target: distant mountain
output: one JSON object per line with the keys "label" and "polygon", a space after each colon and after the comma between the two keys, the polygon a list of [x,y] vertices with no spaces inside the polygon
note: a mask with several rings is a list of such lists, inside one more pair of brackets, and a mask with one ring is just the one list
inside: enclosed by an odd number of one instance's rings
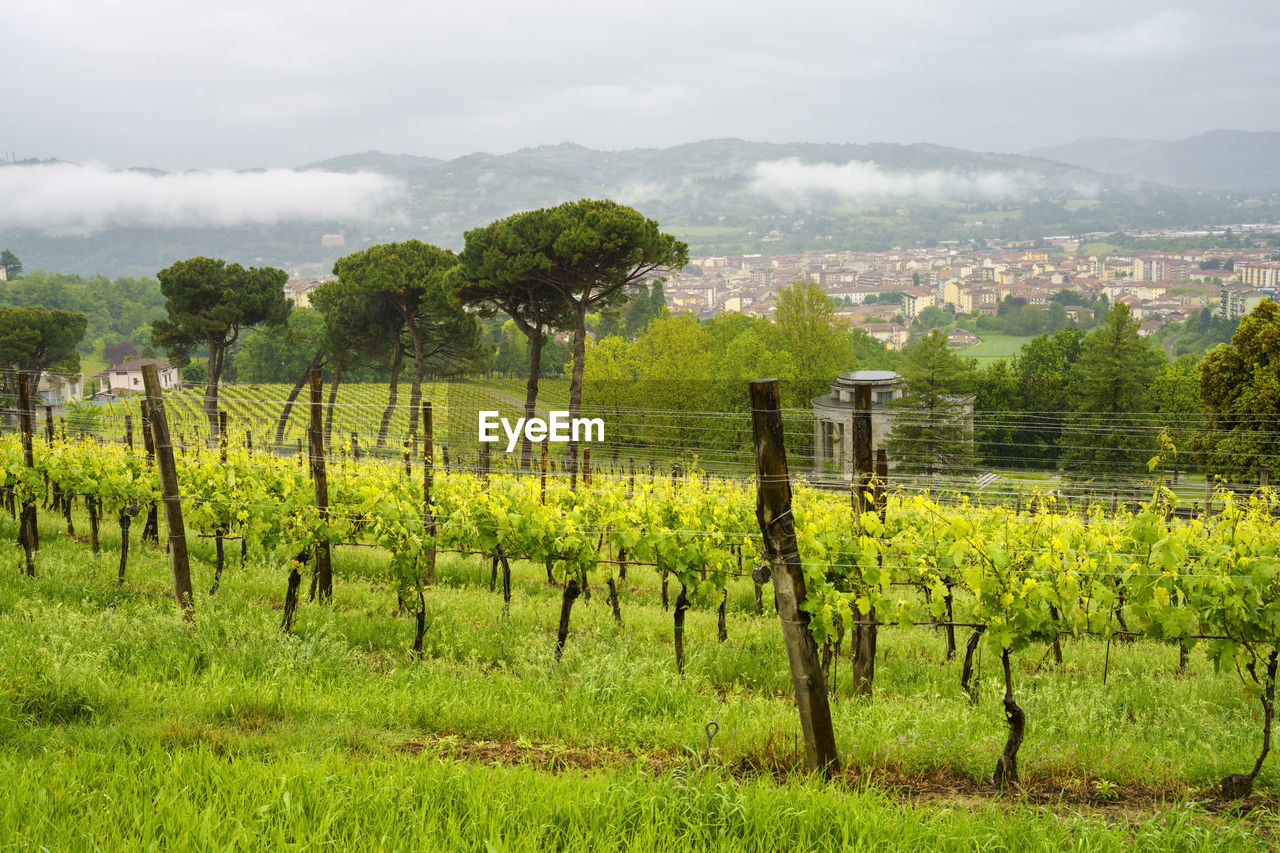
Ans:
{"label": "distant mountain", "polygon": [[[467,230],[516,212],[585,197],[610,198],[632,205],[687,242],[695,255],[813,250],[876,250],[951,241],[1017,240],[1056,235],[1157,228],[1196,227],[1280,217],[1280,193],[1244,205],[1238,195],[1182,189],[1128,175],[1111,174],[1093,162],[1156,160],[1146,147],[1176,144],[1092,140],[1024,155],[975,152],[929,144],[780,144],[716,138],[663,149],[599,151],[568,143],[501,154],[476,153],[450,160],[370,151],[307,164],[301,170],[382,173],[405,187],[400,207],[384,221],[286,221],[272,224],[196,228],[104,227],[90,233],[46,231],[11,226],[0,228],[0,246],[14,250],[27,268],[112,276],[152,274],[176,260],[202,254],[241,262],[317,272],[329,269],[337,257],[377,242],[417,238],[458,250]],[[1214,152],[1201,171],[1236,169],[1241,181],[1249,171],[1220,151],[1226,146],[1242,152],[1249,138],[1252,162],[1277,156],[1256,138],[1278,135],[1218,133],[1183,142],[1179,162],[1195,164],[1194,143]],[[344,246],[320,245],[323,234],[344,234]]]}
{"label": "distant mountain", "polygon": [[1029,154],[1104,172],[1128,175],[1175,187],[1195,188],[1221,192],[1265,193],[1280,190],[1280,132],[1261,132],[1217,130],[1172,142],[1101,137],[1085,138],[1065,145],[1032,150]]}

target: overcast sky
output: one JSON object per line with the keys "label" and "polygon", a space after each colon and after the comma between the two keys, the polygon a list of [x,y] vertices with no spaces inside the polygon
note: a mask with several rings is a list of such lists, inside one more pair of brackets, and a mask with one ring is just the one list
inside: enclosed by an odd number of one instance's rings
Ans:
{"label": "overcast sky", "polygon": [[340,154],[371,150],[448,157],[570,141],[602,149],[665,146],[719,136],[783,142],[930,142],[980,150],[1013,152],[1099,134],[1173,140],[1216,128],[1280,131],[1280,4],[1272,0],[1105,0],[1067,2],[926,0],[616,2],[385,0],[230,0],[200,4],[171,0],[8,0],[3,17],[5,82],[0,88],[0,150],[14,155],[165,169],[292,167]]}

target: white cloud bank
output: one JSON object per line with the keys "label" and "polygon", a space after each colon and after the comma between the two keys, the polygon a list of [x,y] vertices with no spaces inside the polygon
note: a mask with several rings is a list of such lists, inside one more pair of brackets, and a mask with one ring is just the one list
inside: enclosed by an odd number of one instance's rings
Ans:
{"label": "white cloud bank", "polygon": [[1021,198],[1032,194],[1042,186],[1042,178],[1032,173],[995,171],[972,173],[939,170],[916,173],[888,172],[873,162],[851,161],[842,165],[833,163],[805,164],[794,158],[757,163],[751,171],[753,191],[770,196],[781,202],[799,202],[815,196],[830,195],[854,201],[868,201],[896,198],[921,198],[939,200],[963,200]]}
{"label": "white cloud bank", "polygon": [[162,174],[138,171],[112,171],[102,165],[54,164],[0,166],[0,227],[96,229],[108,226],[228,226],[299,221],[336,220],[344,222],[368,221],[384,215],[404,190],[395,180],[375,173],[346,173],[276,169],[255,172],[209,171]]}

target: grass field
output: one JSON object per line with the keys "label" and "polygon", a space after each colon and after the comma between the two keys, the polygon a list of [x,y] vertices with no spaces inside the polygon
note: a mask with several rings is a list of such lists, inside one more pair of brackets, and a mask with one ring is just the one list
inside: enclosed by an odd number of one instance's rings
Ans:
{"label": "grass field", "polygon": [[981,343],[972,346],[956,349],[956,354],[962,357],[979,359],[983,362],[999,358],[1010,358],[1020,355],[1022,347],[1033,338],[1029,337],[1006,335],[987,332],[976,333],[981,339]]}
{"label": "grass field", "polygon": [[[432,403],[436,443],[475,443],[477,409],[494,409],[508,416],[515,413],[524,396],[523,386],[513,379],[508,385],[498,382],[491,386],[472,383],[425,382],[422,387],[422,401]],[[219,407],[228,413],[228,431],[236,441],[243,442],[247,431],[256,447],[274,445],[278,421],[293,387],[283,384],[223,385],[219,390]],[[379,383],[343,383],[339,387],[332,427],[332,440],[335,445],[349,444],[352,434],[366,451],[376,445],[381,421],[390,399],[388,385]],[[203,410],[203,386],[192,386],[181,391],[164,393],[172,432],[181,442],[197,442],[209,432]],[[398,453],[409,433],[411,389],[409,383],[401,383],[388,426],[387,441],[390,450]],[[131,415],[135,425],[140,423],[139,398],[128,395],[120,401],[101,407],[99,428],[112,437],[123,432],[125,415]],[[309,391],[305,388],[293,404],[282,439],[286,446],[305,439],[309,420]],[[549,382],[548,403],[555,400],[555,385]],[[328,391],[326,387],[322,396],[327,406]]]}
{"label": "grass field", "polygon": [[[830,783],[804,778],[788,669],[773,609],[754,615],[749,581],[730,586],[727,643],[717,642],[712,603],[696,601],[686,626],[687,673],[674,672],[671,613],[662,611],[654,572],[633,566],[622,593],[623,628],[615,624],[601,590],[575,609],[563,660],[552,654],[560,591],[547,584],[542,568],[516,563],[510,619],[488,587],[489,567],[481,557],[446,556],[429,591],[424,660],[410,659],[412,621],[396,615],[396,597],[384,582],[387,555],[375,549],[339,548],[333,605],[303,605],[292,634],[279,631],[286,567],[254,553],[245,566],[230,565],[217,597],[197,594],[195,620],[185,624],[176,613],[165,554],[134,542],[127,584],[116,592],[119,534],[104,524],[102,554],[96,556],[49,519],[42,526],[37,578],[19,574],[19,551],[9,548],[0,569],[0,766],[7,793],[0,810],[6,846],[57,849],[242,848],[782,850],[786,849],[1223,850],[1274,849],[1280,771],[1271,759],[1244,816],[1215,811],[1209,795],[1218,778],[1251,767],[1258,745],[1257,703],[1244,698],[1234,673],[1216,674],[1196,650],[1189,677],[1176,676],[1177,649],[1146,641],[1108,648],[1095,640],[1064,641],[1065,667],[1041,666],[1042,646],[1016,657],[1019,701],[1027,714],[1023,791],[1000,795],[987,782],[1004,737],[999,668],[980,659],[981,701],[974,707],[961,694],[957,661],[942,663],[943,639],[931,630],[884,630],[872,700],[851,697],[846,660],[836,663],[833,716],[845,770]],[[209,588],[213,546],[196,539],[192,558],[197,590]],[[14,537],[16,523],[0,515],[0,536]],[[708,753],[706,724],[720,726]]]}

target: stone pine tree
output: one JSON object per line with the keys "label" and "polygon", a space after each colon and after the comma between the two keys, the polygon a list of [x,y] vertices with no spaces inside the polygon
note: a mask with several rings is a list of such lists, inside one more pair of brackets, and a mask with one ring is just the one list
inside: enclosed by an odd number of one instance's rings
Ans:
{"label": "stone pine tree", "polygon": [[1199,365],[1199,388],[1208,419],[1209,431],[1195,442],[1197,457],[1207,471],[1255,483],[1261,467],[1267,467],[1273,485],[1280,474],[1280,304],[1265,300],[1242,320],[1231,341],[1211,351]]}
{"label": "stone pine tree", "polygon": [[487,351],[481,339],[481,327],[474,316],[463,309],[456,293],[456,280],[453,271],[458,257],[451,251],[415,239],[403,242],[380,244],[344,257],[335,263],[333,271],[343,283],[355,286],[369,300],[380,300],[396,318],[396,334],[404,352],[412,358],[411,391],[408,431],[413,435],[418,427],[422,383],[427,374],[446,375],[464,369],[484,357]]}
{"label": "stone pine tree", "polygon": [[157,274],[165,301],[167,317],[152,323],[152,342],[163,349],[179,367],[189,363],[192,352],[203,347],[209,351],[204,404],[211,444],[219,440],[218,390],[228,352],[243,330],[257,326],[284,327],[292,307],[283,290],[289,276],[282,270],[270,267],[248,268],[205,257],[196,257],[175,263]]}
{"label": "stone pine tree", "polygon": [[80,372],[80,356],[77,346],[86,333],[88,321],[85,315],[58,309],[50,309],[39,306],[0,307],[0,397],[7,397],[11,404],[17,398],[17,372],[24,371],[31,374],[34,389],[40,373],[47,372],[64,375],[74,375]]}
{"label": "stone pine tree", "polygon": [[1146,464],[1155,450],[1158,433],[1150,423],[1149,387],[1166,363],[1166,358],[1142,337],[1127,305],[1117,302],[1109,312],[1103,325],[1085,338],[1079,359],[1072,372],[1070,393],[1075,402],[1075,414],[1070,417],[1060,439],[1061,457],[1063,468],[1075,479],[1106,481],[1144,476],[1147,470]]}
{"label": "stone pine tree", "polygon": [[[688,261],[688,245],[661,231],[657,222],[626,206],[611,201],[582,199],[552,207],[519,213],[491,225],[493,239],[485,263],[494,267],[505,266],[507,280],[536,282],[555,292],[563,303],[573,339],[569,408],[572,418],[580,413],[587,332],[587,314],[625,301],[626,294],[656,274],[684,267]],[[570,475],[577,471],[577,446],[571,441],[568,447]]]}
{"label": "stone pine tree", "polygon": [[901,371],[904,393],[902,398],[894,403],[893,426],[887,444],[887,452],[899,471],[906,473],[922,473],[930,476],[969,474],[974,458],[971,391],[973,384],[973,368],[949,350],[945,334],[936,330],[911,344],[907,349]]}
{"label": "stone pine tree", "polygon": [[[463,304],[478,307],[483,312],[497,311],[506,314],[527,340],[529,365],[524,412],[526,420],[535,417],[545,342],[552,330],[570,326],[567,305],[558,291],[539,278],[520,274],[518,267],[508,263],[505,248],[513,234],[506,221],[497,222],[466,232],[464,249],[455,270],[459,296]],[[526,434],[521,451],[521,467],[527,469],[532,466],[532,443]]]}

